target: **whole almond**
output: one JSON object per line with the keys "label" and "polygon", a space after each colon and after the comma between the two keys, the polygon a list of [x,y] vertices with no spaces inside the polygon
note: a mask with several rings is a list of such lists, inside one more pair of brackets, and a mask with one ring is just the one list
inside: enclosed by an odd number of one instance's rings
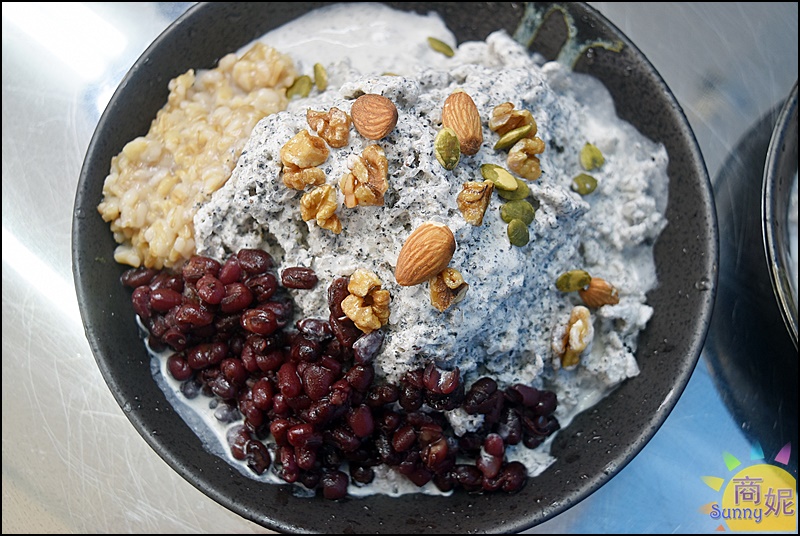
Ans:
{"label": "whole almond", "polygon": [[586,288],[579,289],[578,293],[586,306],[593,308],[598,308],[604,305],[614,305],[619,303],[619,297],[617,289],[605,280],[598,277],[593,277]]}
{"label": "whole almond", "polygon": [[357,98],[352,105],[350,115],[357,131],[366,138],[372,140],[380,140],[395,128],[398,118],[397,108],[391,100],[383,96],[375,94],[366,94]]}
{"label": "whole almond", "polygon": [[471,97],[465,91],[457,91],[448,96],[443,106],[442,115],[442,123],[444,127],[448,127],[454,130],[459,139],[462,153],[468,155],[473,155],[477,153],[483,141],[483,134],[480,116],[476,105]]}
{"label": "whole almond", "polygon": [[396,282],[402,286],[412,286],[427,281],[441,272],[447,267],[455,251],[456,245],[453,233],[446,225],[435,222],[426,222],[421,225],[408,236],[399,254],[395,270]]}

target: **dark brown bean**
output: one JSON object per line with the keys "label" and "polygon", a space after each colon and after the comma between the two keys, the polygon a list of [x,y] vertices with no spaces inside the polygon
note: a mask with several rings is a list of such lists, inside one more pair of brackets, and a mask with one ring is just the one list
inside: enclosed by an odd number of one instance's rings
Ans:
{"label": "dark brown bean", "polygon": [[371,365],[355,365],[348,370],[345,376],[348,383],[357,391],[364,393],[371,387],[375,376],[374,367]]}
{"label": "dark brown bean", "polygon": [[256,249],[242,249],[236,254],[241,268],[247,272],[250,276],[264,273],[273,266],[273,260],[270,254],[262,250]]}
{"label": "dark brown bean", "polygon": [[216,305],[220,304],[226,293],[224,284],[214,276],[207,273],[200,278],[196,284],[196,291],[201,300],[211,305]]}
{"label": "dark brown bean", "polygon": [[303,389],[301,380],[297,373],[296,365],[293,362],[287,361],[278,369],[277,378],[277,384],[279,389],[284,396],[290,398],[298,396],[302,393]]}
{"label": "dark brown bean", "polygon": [[416,442],[417,437],[413,426],[409,425],[405,425],[397,430],[393,435],[391,444],[393,449],[397,452],[404,452],[410,449]]}
{"label": "dark brown bean", "polygon": [[196,283],[203,275],[210,274],[216,277],[221,267],[220,263],[216,260],[210,257],[195,255],[188,260],[182,267],[182,275],[185,281]]}
{"label": "dark brown bean", "polygon": [[302,267],[291,267],[284,269],[281,273],[281,282],[284,287],[294,289],[311,289],[318,283],[318,278],[313,269]]}
{"label": "dark brown bean", "polygon": [[347,488],[349,483],[349,479],[346,473],[338,470],[324,471],[320,481],[322,488],[324,498],[331,500],[336,500],[344,498],[347,494]]}
{"label": "dark brown bean", "polygon": [[248,430],[243,426],[234,426],[229,429],[226,435],[226,438],[234,458],[238,460],[244,460],[246,456],[245,451],[245,445],[251,440]]}
{"label": "dark brown bean", "polygon": [[521,462],[516,461],[512,461],[503,468],[500,475],[502,482],[502,490],[506,492],[517,492],[525,485],[527,478],[527,470]]}
{"label": "dark brown bean", "polygon": [[222,266],[217,277],[225,286],[231,283],[240,281],[242,274],[242,269],[239,261],[237,257],[234,255],[228,258]]}
{"label": "dark brown bean", "polygon": [[242,313],[240,321],[242,327],[249,332],[261,335],[270,335],[276,332],[279,328],[275,315],[272,312],[261,309],[247,309]]}
{"label": "dark brown bean", "polygon": [[348,277],[341,277],[335,279],[328,288],[327,294],[328,298],[328,304],[331,315],[336,318],[342,318],[346,316],[341,307],[341,302],[350,294],[348,289],[349,279]]}
{"label": "dark brown bean", "polygon": [[123,285],[134,289],[143,285],[148,285],[158,273],[155,269],[143,267],[133,268],[124,271],[120,277],[120,280]]}
{"label": "dark brown bean", "polygon": [[318,401],[327,396],[333,383],[337,379],[335,374],[330,370],[320,365],[312,363],[307,365],[302,373],[303,386],[306,394],[314,401]]}
{"label": "dark brown bean", "polygon": [[190,367],[195,370],[205,368],[219,363],[227,356],[227,344],[220,342],[215,342],[211,343],[204,343],[196,345],[187,351],[187,360]]}
{"label": "dark brown bean", "polygon": [[220,303],[220,310],[224,313],[234,313],[241,312],[252,304],[253,300],[253,295],[249,288],[241,282],[236,282],[225,285],[225,295]]}
{"label": "dark brown bean", "polygon": [[255,300],[259,303],[267,302],[275,293],[278,288],[278,281],[275,275],[268,272],[248,278],[244,283],[251,291]]}
{"label": "dark brown bean", "polygon": [[132,296],[132,303],[135,313],[143,320],[147,320],[151,318],[152,314],[152,309],[150,303],[150,297],[152,290],[147,286],[140,286],[133,291]]}
{"label": "dark brown bean", "polygon": [[154,311],[158,311],[160,313],[165,313],[174,307],[180,305],[183,300],[183,295],[180,293],[168,288],[159,288],[150,292],[150,306]]}
{"label": "dark brown bean", "polygon": [[271,462],[271,457],[266,447],[260,441],[252,440],[245,445],[245,457],[248,467],[255,473],[259,475],[263,474],[268,469]]}
{"label": "dark brown bean", "polygon": [[179,381],[184,381],[189,379],[193,374],[192,368],[190,367],[184,354],[180,352],[171,354],[167,361],[167,368],[173,378]]}
{"label": "dark brown bean", "polygon": [[360,438],[365,438],[371,435],[374,430],[374,421],[371,409],[364,405],[360,405],[350,409],[347,414],[347,422],[353,432]]}
{"label": "dark brown bean", "polygon": [[176,320],[181,324],[189,326],[194,328],[206,326],[212,324],[214,320],[214,313],[200,304],[190,302],[181,304],[176,310],[175,315]]}
{"label": "dark brown bean", "polygon": [[357,364],[364,365],[371,363],[380,350],[384,340],[384,334],[383,330],[374,330],[369,333],[360,336],[353,344],[352,348],[355,361]]}

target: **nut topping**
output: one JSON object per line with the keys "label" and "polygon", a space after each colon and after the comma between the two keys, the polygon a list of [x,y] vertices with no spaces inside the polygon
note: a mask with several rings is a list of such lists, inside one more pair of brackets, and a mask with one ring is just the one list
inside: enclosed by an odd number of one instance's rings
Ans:
{"label": "nut topping", "polygon": [[367,270],[357,268],[350,277],[347,288],[350,294],[342,300],[341,307],[346,316],[364,333],[369,333],[378,329],[387,323],[390,315],[389,305],[390,301],[389,291],[381,288],[381,282],[377,275]]}
{"label": "nut topping", "polygon": [[406,240],[399,254],[395,270],[395,278],[400,286],[411,286],[419,284],[430,279],[447,267],[455,251],[456,245],[455,238],[452,232],[446,225],[435,222],[426,222],[419,226]]}
{"label": "nut topping", "polygon": [[462,191],[457,195],[457,205],[467,223],[476,226],[482,225],[483,219],[489,203],[494,186],[492,182],[487,180],[482,182],[472,181],[464,182]]}
{"label": "nut topping", "polygon": [[355,156],[351,164],[351,172],[341,178],[339,185],[345,196],[345,204],[347,208],[353,208],[358,205],[379,206],[384,205],[384,195],[388,188],[388,161],[384,152],[380,146],[374,144],[365,148],[361,156]]}
{"label": "nut topping", "polygon": [[308,221],[312,219],[316,219],[317,225],[338,235],[342,229],[341,222],[336,214],[337,202],[336,190],[331,186],[326,184],[317,187],[308,192],[304,193],[300,200],[301,212],[301,216],[304,221]]}
{"label": "nut topping", "polygon": [[591,308],[598,308],[604,305],[615,305],[619,303],[619,295],[618,290],[604,279],[597,277],[592,277],[587,287],[578,289],[578,292],[585,305]]}
{"label": "nut topping", "polygon": [[589,348],[594,336],[594,331],[589,310],[585,307],[579,305],[572,309],[566,328],[561,330],[556,330],[552,343],[552,347],[555,353],[559,358],[561,367],[568,370],[574,369],[579,364],[581,354]]}
{"label": "nut topping", "polygon": [[476,105],[471,97],[465,91],[457,91],[448,96],[443,106],[442,115],[442,123],[444,127],[451,128],[457,135],[460,143],[461,153],[468,155],[473,155],[477,153],[483,141],[483,134],[480,116]]}
{"label": "nut topping", "polygon": [[465,282],[461,273],[454,268],[448,267],[434,277],[429,280],[430,294],[431,304],[438,310],[442,312],[463,299],[469,287]]}
{"label": "nut topping", "polygon": [[383,96],[375,94],[366,94],[359,97],[353,102],[350,113],[356,129],[361,135],[370,140],[380,140],[395,128],[398,118],[397,108],[391,100]]}
{"label": "nut topping", "polygon": [[307,121],[310,127],[317,132],[319,136],[325,140],[330,147],[339,148],[346,146],[349,141],[349,135],[351,120],[347,113],[335,107],[333,107],[327,112],[316,111],[309,109],[306,114]]}

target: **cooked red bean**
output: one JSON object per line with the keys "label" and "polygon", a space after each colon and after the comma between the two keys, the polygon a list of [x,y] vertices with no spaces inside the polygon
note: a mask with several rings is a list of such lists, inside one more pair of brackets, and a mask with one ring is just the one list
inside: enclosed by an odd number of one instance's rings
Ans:
{"label": "cooked red bean", "polygon": [[296,365],[292,362],[285,362],[278,370],[277,377],[278,383],[278,387],[282,394],[287,397],[295,397],[300,395],[303,390],[301,380],[297,373]]}
{"label": "cooked red bean", "polygon": [[184,265],[182,269],[182,275],[185,280],[194,283],[198,281],[203,275],[210,274],[216,277],[221,267],[220,263],[215,259],[208,257],[195,255],[188,260]]}
{"label": "cooked red bean", "polygon": [[217,277],[225,285],[240,281],[243,271],[237,256],[230,256],[221,267]]}
{"label": "cooked red bean", "polygon": [[374,430],[374,421],[371,409],[365,405],[361,405],[350,409],[347,415],[347,422],[357,437],[364,438],[370,436]]}
{"label": "cooked red bean", "polygon": [[148,285],[158,273],[155,269],[143,267],[138,268],[132,268],[124,271],[120,278],[121,283],[126,286],[134,289],[143,285]]}
{"label": "cooked red bean", "polygon": [[314,401],[318,401],[329,394],[330,389],[332,385],[337,378],[335,373],[323,366],[312,363],[303,369],[302,377],[305,393]]}
{"label": "cooked red bean", "polygon": [[261,475],[267,470],[271,462],[271,457],[266,447],[259,440],[250,440],[245,446],[245,453],[247,464],[256,474]]}
{"label": "cooked red bean", "polygon": [[212,305],[219,305],[226,294],[225,286],[221,281],[214,276],[207,273],[200,278],[196,284],[196,290],[199,297],[205,302]]}
{"label": "cooked red bean", "polygon": [[[248,465],[255,474],[263,474],[271,464],[271,453],[260,440],[271,434],[275,444],[276,473],[286,482],[297,482],[334,500],[345,496],[349,479],[362,485],[374,480],[373,465],[386,464],[420,487],[431,481],[441,490],[494,491],[517,492],[525,483],[528,474],[521,462],[503,463],[506,445],[522,444],[533,449],[560,428],[553,413],[558,403],[553,393],[517,383],[500,390],[495,380],[485,376],[466,388],[458,369],[441,370],[432,363],[404,372],[399,383],[376,383],[373,364],[385,338],[382,329],[364,335],[341,310],[341,300],[348,295],[348,277],[336,278],[327,289],[329,318],[302,318],[289,329],[294,313],[290,294],[278,285],[270,255],[260,250],[243,250],[221,263],[198,256],[189,261],[177,275],[166,271],[128,270],[120,280],[132,290],[132,306],[149,330],[151,347],[177,349],[167,360],[168,373],[181,382],[181,392],[189,399],[201,394],[217,398],[215,417],[225,424],[243,418],[242,424],[231,429],[227,437],[232,456]],[[484,415],[482,428],[456,438],[444,412],[460,407],[469,413]],[[316,277],[311,270],[295,267],[283,271],[281,283],[290,288],[309,288]],[[350,477],[338,469],[348,462]]]}
{"label": "cooked red bean", "polygon": [[132,296],[132,303],[135,313],[143,320],[151,319],[152,313],[150,302],[151,289],[146,286],[140,286],[133,291]]}
{"label": "cooked red bean", "polygon": [[263,411],[267,411],[271,409],[274,395],[274,388],[272,382],[267,378],[261,378],[255,382],[252,387],[252,396],[253,404],[259,409]]}
{"label": "cooked red bean", "polygon": [[302,267],[291,267],[284,269],[281,273],[281,282],[284,287],[294,289],[311,289],[317,284],[318,278],[313,269]]}
{"label": "cooked red bean", "polygon": [[249,288],[241,282],[233,282],[225,286],[225,295],[220,302],[220,310],[225,313],[234,313],[242,311],[251,305],[253,301],[253,295]]}
{"label": "cooked red bean", "polygon": [[244,281],[245,285],[250,289],[255,299],[259,303],[267,302],[275,293],[278,288],[278,281],[275,275],[268,272],[251,277]]}
{"label": "cooked red bean", "polygon": [[242,327],[248,332],[263,335],[270,335],[276,332],[279,328],[275,315],[272,312],[261,309],[248,309],[242,313],[240,321]]}
{"label": "cooked red bean", "polygon": [[236,256],[242,269],[246,271],[249,275],[253,275],[265,273],[268,270],[273,266],[273,260],[270,254],[262,250],[254,249],[243,249],[238,252]]}
{"label": "cooked red bean", "polygon": [[187,352],[187,360],[190,367],[196,370],[220,363],[227,356],[227,344],[220,342],[206,343],[199,344],[191,348]]}
{"label": "cooked red bean", "polygon": [[184,381],[189,379],[193,375],[193,371],[183,353],[178,352],[171,354],[167,361],[167,368],[173,378],[179,381]]}
{"label": "cooked red bean", "polygon": [[371,363],[379,351],[384,340],[384,334],[383,330],[374,330],[369,333],[361,336],[354,342],[352,348],[355,361],[361,365],[365,365]]}
{"label": "cooked red bean", "polygon": [[175,313],[175,317],[178,322],[193,327],[202,327],[212,324],[214,320],[214,313],[200,304],[190,302],[184,303],[178,307]]}
{"label": "cooked red bean", "polygon": [[337,470],[332,470],[324,472],[321,479],[321,483],[323,491],[323,495],[326,499],[333,500],[341,499],[345,497],[347,493],[347,489],[349,482],[349,478],[344,472]]}

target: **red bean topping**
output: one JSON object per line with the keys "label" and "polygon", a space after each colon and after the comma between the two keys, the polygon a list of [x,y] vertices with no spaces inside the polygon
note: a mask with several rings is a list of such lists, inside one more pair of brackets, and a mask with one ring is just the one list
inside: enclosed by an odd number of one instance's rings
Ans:
{"label": "red bean topping", "polygon": [[278,387],[283,395],[286,397],[294,397],[299,396],[302,392],[302,384],[300,378],[297,373],[296,365],[292,362],[285,362],[279,369],[277,374],[278,382]]}
{"label": "red bean topping", "polygon": [[318,280],[316,273],[312,269],[304,267],[291,267],[284,269],[281,273],[281,281],[283,286],[287,288],[298,289],[311,289],[317,284]]}
{"label": "red bean topping", "polygon": [[[270,254],[253,248],[228,257],[224,263],[199,255],[189,260],[177,274],[140,268],[126,271],[119,280],[132,289],[132,307],[149,331],[148,339],[153,349],[175,349],[166,362],[168,373],[181,383],[181,391],[188,399],[203,395],[217,398],[215,417],[222,423],[242,422],[229,430],[226,438],[233,458],[246,464],[255,474],[264,474],[275,459],[275,473],[287,483],[299,483],[333,501],[345,497],[350,480],[363,485],[374,481],[374,466],[385,463],[419,487],[431,482],[442,491],[518,492],[526,483],[527,471],[522,463],[504,461],[507,444],[536,448],[558,429],[556,394],[518,383],[500,388],[495,380],[486,376],[465,387],[459,369],[442,370],[432,362],[402,373],[399,383],[376,382],[375,363],[386,335],[382,329],[364,335],[341,310],[341,302],[348,294],[348,277],[337,278],[327,287],[328,318],[304,318],[294,322],[294,306],[288,292],[279,286]],[[444,413],[455,408],[484,417],[480,428],[457,437]],[[312,288],[317,282],[314,271],[294,266],[281,273],[281,284],[290,289]],[[269,450],[268,433],[276,445],[274,453]],[[347,462],[350,475],[339,470]]]}
{"label": "red bean topping", "polygon": [[275,333],[279,328],[275,315],[270,311],[266,311],[262,309],[248,309],[242,313],[240,322],[243,328],[249,332],[261,335],[269,335]]}
{"label": "red bean topping", "polygon": [[158,272],[151,268],[142,267],[138,268],[132,268],[125,271],[120,278],[121,283],[126,286],[134,289],[143,285],[147,285],[151,282]]}
{"label": "red bean topping", "polygon": [[218,305],[226,295],[225,287],[223,283],[213,275],[207,273],[200,278],[196,284],[196,290],[199,297],[205,302],[212,305]]}
{"label": "red bean topping", "polygon": [[270,254],[262,250],[254,249],[243,249],[238,252],[237,257],[241,268],[251,275],[261,274],[267,272],[273,265],[273,260]]}
{"label": "red bean topping", "polygon": [[253,300],[253,295],[249,288],[241,282],[234,282],[225,286],[225,294],[220,303],[220,308],[223,313],[232,313],[239,312],[250,306]]}
{"label": "red bean topping", "polygon": [[182,269],[182,273],[184,280],[194,283],[198,281],[203,275],[210,274],[216,277],[221,267],[220,263],[213,258],[202,256],[193,256],[185,263]]}
{"label": "red bean topping", "polygon": [[220,363],[224,359],[227,354],[227,344],[220,342],[214,343],[203,343],[189,349],[187,353],[187,360],[190,367],[196,370]]}

